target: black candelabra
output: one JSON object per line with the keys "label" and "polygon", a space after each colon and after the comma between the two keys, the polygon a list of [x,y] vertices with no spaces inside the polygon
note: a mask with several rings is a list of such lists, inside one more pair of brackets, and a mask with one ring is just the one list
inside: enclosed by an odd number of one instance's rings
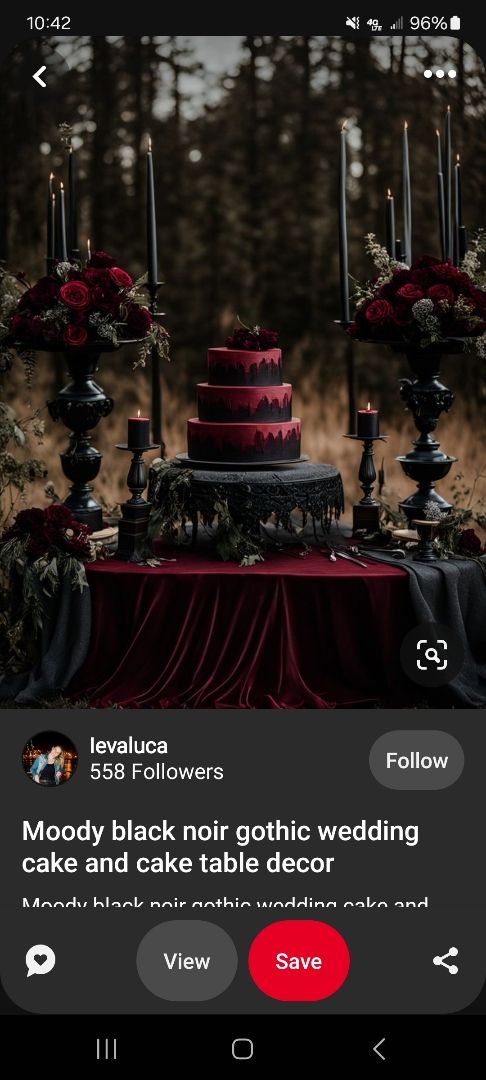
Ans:
{"label": "black candelabra", "polygon": [[376,472],[374,462],[374,442],[379,441],[387,441],[388,435],[380,435],[372,437],[365,437],[353,434],[348,434],[343,437],[364,443],[358,476],[363,493],[362,499],[353,505],[353,534],[364,531],[368,533],[378,532],[380,528],[380,503],[374,499],[372,492],[376,479]]}
{"label": "black candelabra", "polygon": [[[154,347],[151,352],[151,391],[152,435],[156,445],[160,446],[162,459],[165,457],[165,444],[162,437],[162,401],[160,359],[157,351]],[[158,294],[163,282],[147,282],[146,286],[149,296],[149,309],[154,321],[162,317],[165,313],[157,310]]]}
{"label": "black candelabra", "polygon": [[142,496],[147,483],[147,474],[144,458],[144,453],[159,447],[159,443],[153,443],[140,447],[133,447],[125,443],[116,445],[118,449],[132,453],[132,459],[127,477],[127,485],[133,496],[121,505],[122,516],[118,528],[118,539],[117,558],[136,563],[144,561],[146,554],[146,545],[150,512],[152,504]]}

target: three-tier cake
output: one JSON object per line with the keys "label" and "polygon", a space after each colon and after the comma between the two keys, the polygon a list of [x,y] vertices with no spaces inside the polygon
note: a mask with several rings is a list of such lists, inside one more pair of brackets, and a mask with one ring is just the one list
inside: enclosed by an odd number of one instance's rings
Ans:
{"label": "three-tier cake", "polygon": [[[245,335],[238,329],[224,347],[208,349],[208,381],[197,385],[198,417],[187,421],[188,455],[191,460],[210,462],[251,464],[292,461],[300,458],[301,420],[292,416],[292,385],[282,382],[282,354],[278,347],[264,347],[269,338],[276,338],[276,334],[256,328]],[[246,347],[236,347],[242,339]]]}

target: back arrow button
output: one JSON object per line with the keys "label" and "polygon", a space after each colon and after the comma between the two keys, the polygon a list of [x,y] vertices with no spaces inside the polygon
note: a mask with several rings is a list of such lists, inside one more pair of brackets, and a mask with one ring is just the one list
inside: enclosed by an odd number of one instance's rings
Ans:
{"label": "back arrow button", "polygon": [[384,1054],[381,1053],[379,1049],[383,1044],[385,1042],[385,1038],[384,1036],[373,1048],[373,1052],[375,1052],[380,1059],[385,1060],[386,1060]]}
{"label": "back arrow button", "polygon": [[46,88],[47,84],[40,76],[47,70],[46,65],[43,65],[34,73],[32,77],[41,87]]}

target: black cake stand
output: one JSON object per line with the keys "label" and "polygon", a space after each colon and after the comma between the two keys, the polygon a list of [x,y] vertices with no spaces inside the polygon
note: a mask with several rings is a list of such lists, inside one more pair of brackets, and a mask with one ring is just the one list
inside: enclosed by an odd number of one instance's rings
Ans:
{"label": "black cake stand", "polygon": [[193,524],[192,543],[196,545],[199,520],[209,527],[216,517],[215,502],[225,501],[234,520],[247,531],[255,535],[273,514],[276,522],[292,532],[291,513],[297,509],[301,512],[304,525],[310,517],[316,530],[318,523],[327,532],[333,519],[338,519],[344,508],[344,496],[342,480],[338,470],[334,465],[309,463],[306,457],[292,463],[267,463],[263,466],[230,464],[208,465],[193,461],[181,453],[162,475],[151,469],[149,481],[149,499],[155,506],[163,504],[172,482],[183,466],[191,471],[186,513]]}

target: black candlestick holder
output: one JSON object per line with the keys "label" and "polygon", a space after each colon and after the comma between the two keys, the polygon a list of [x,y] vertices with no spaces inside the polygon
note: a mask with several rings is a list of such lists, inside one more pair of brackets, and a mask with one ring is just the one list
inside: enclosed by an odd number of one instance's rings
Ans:
{"label": "black candlestick holder", "polygon": [[118,528],[118,540],[117,557],[123,560],[138,563],[143,562],[146,555],[146,545],[150,512],[152,503],[145,500],[142,494],[147,484],[147,472],[143,454],[147,451],[160,448],[158,443],[152,443],[137,449],[124,443],[117,444],[117,448],[133,454],[127,478],[127,485],[132,494],[131,498],[121,505],[122,516]]}
{"label": "black candlestick holder", "polygon": [[[152,426],[152,436],[161,450],[161,457],[165,458],[166,447],[162,437],[162,402],[160,360],[157,351],[153,348],[151,356],[151,404]],[[149,309],[154,321],[162,317],[165,313],[157,310],[158,300],[158,292],[164,282],[146,282],[145,286],[149,295]]]}
{"label": "black candlestick holder", "polygon": [[355,434],[348,434],[343,437],[364,443],[358,477],[363,491],[363,496],[361,500],[353,505],[353,536],[362,531],[369,533],[379,532],[380,527],[380,503],[374,499],[372,493],[376,478],[376,472],[374,464],[374,441],[387,441],[388,435],[380,435],[372,437],[365,437]]}

